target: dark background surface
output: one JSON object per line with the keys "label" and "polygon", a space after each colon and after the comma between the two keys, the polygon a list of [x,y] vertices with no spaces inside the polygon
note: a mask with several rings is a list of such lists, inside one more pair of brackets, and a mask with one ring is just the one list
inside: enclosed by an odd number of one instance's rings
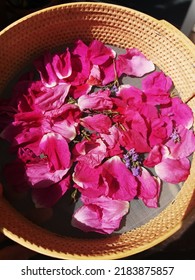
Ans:
{"label": "dark background surface", "polygon": [[[183,228],[180,232],[161,244],[150,249],[127,258],[125,259],[165,259],[170,260],[174,259],[179,260],[188,260],[190,259],[195,260],[195,215],[193,215],[187,226]],[[119,1],[115,0],[113,1],[90,1],[93,2],[104,2],[121,5],[132,8],[150,15],[158,19],[164,19],[180,29],[191,2],[190,0],[149,0],[151,1],[143,0],[133,0],[125,1],[123,0]],[[24,1],[14,0],[0,0],[0,29],[2,29],[14,21],[31,12],[46,6],[70,2],[81,2],[79,1],[42,0],[36,1],[29,0]],[[9,246],[14,245],[14,242],[10,240],[5,240],[0,245],[0,250]],[[40,254],[36,254],[31,257],[31,259],[53,259]]]}

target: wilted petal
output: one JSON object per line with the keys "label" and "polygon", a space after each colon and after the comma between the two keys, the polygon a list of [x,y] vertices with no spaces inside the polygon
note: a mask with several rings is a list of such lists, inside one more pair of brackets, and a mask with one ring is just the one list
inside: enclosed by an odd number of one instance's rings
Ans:
{"label": "wilted petal", "polygon": [[32,192],[32,199],[35,205],[35,207],[40,208],[46,208],[51,207],[63,196],[70,186],[70,175],[68,175],[68,176],[62,179],[61,181],[49,186],[50,187],[42,188],[33,188],[31,194]]}
{"label": "wilted petal", "polygon": [[58,108],[60,108],[64,103],[67,96],[69,92],[70,86],[70,84],[69,84],[63,83],[65,84],[56,85],[56,86],[51,88],[47,88],[41,87],[40,90],[35,96],[34,104],[35,108],[38,108],[42,110],[43,112],[52,110]]}
{"label": "wilted petal", "polygon": [[154,71],[155,67],[153,63],[144,56],[138,49],[134,48],[130,49],[128,49],[126,50],[126,54],[122,54],[118,56],[118,61],[117,59],[116,64],[117,71],[119,78],[122,74],[133,75],[131,76],[141,77],[146,74],[152,71]]}
{"label": "wilted petal", "polygon": [[108,110],[112,108],[113,107],[113,103],[111,98],[109,97],[110,93],[110,91],[108,90],[103,90],[105,91],[100,91],[87,95],[82,95],[78,100],[78,105],[81,111],[89,109],[100,110]]}
{"label": "wilted petal", "polygon": [[113,200],[107,197],[103,196],[95,199],[84,198],[84,205],[75,212],[72,219],[72,225],[86,232],[90,232],[91,231],[100,233],[105,234],[111,234],[115,230],[119,228],[122,217],[128,213],[129,209],[129,204],[127,201]]}
{"label": "wilted petal", "polygon": [[138,179],[140,184],[139,186],[138,197],[144,202],[146,206],[151,207],[157,207],[158,205],[158,201],[160,193],[161,185],[160,179],[151,175],[146,169],[142,167],[141,175],[137,176],[137,180]]}
{"label": "wilted petal", "polygon": [[165,158],[159,164],[155,165],[155,171],[159,178],[166,182],[173,183],[171,184],[176,184],[182,182],[186,180],[190,173],[190,161],[186,158],[181,159],[177,159]]}
{"label": "wilted petal", "polygon": [[40,148],[44,154],[45,155],[46,155],[50,164],[51,169],[54,170],[65,170],[69,168],[70,166],[70,154],[69,147],[66,140],[61,136],[59,134],[53,133],[47,133],[49,134],[45,134],[41,140],[40,144]]}

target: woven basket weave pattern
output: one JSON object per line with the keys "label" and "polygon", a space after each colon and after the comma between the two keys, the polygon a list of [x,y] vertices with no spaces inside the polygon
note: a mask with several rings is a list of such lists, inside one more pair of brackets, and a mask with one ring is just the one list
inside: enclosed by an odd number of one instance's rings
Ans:
{"label": "woven basket weave pattern", "polygon": [[[17,78],[22,69],[45,50],[54,50],[70,45],[77,39],[81,39],[87,43],[95,38],[111,45],[124,48],[137,47],[162,70],[171,77],[181,97],[185,102],[195,91],[195,54],[193,44],[175,28],[163,21],[158,21],[146,15],[133,10],[109,4],[75,3],[56,6],[37,12],[22,19],[3,30],[0,35],[0,71],[1,75],[0,88],[1,92],[5,91],[10,81]],[[174,201],[160,214],[148,223],[129,232],[119,235],[96,240],[89,240],[58,236],[31,223],[14,210],[6,200],[0,200],[0,218],[2,230],[6,235],[27,247],[42,253],[59,258],[90,258],[113,259],[133,254],[146,249],[164,240],[180,228],[186,215],[195,207],[195,185],[193,181],[195,164],[193,159],[192,163],[191,174]],[[194,111],[195,101],[191,100],[189,104]]]}

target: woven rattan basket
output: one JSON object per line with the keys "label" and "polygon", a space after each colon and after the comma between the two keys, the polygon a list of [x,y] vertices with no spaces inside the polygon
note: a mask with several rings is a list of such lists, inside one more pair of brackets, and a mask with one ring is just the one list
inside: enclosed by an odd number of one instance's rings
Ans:
{"label": "woven rattan basket", "polygon": [[[80,2],[50,7],[27,16],[7,27],[0,34],[0,71],[1,75],[0,86],[0,91],[2,95],[11,81],[17,78],[19,72],[35,58],[46,49],[54,49],[72,43],[79,38],[86,42],[90,42],[94,37],[107,44],[124,48],[133,46],[139,49],[161,69],[172,78],[181,98],[186,102],[195,92],[195,52],[194,45],[177,29],[165,21],[159,21],[149,16],[136,11],[115,5],[98,3]],[[181,228],[186,219],[195,207],[195,160],[192,159],[191,174],[174,200],[157,216],[142,226],[122,234],[98,239],[86,239],[60,236],[42,228],[23,217],[5,198],[0,198],[0,229],[7,236],[17,242],[33,250],[56,258],[69,259],[116,259],[135,254],[150,248],[168,238]],[[195,111],[195,100],[191,99],[187,104]]]}

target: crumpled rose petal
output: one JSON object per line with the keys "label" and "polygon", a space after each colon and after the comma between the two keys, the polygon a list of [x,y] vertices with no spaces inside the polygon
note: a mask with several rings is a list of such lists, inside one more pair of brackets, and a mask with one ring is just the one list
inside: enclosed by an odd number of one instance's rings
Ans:
{"label": "crumpled rose petal", "polygon": [[68,170],[67,169],[63,170],[59,170],[53,171],[51,172],[50,166],[46,159],[42,159],[44,160],[41,160],[37,163],[30,163],[26,164],[26,173],[29,184],[34,188],[46,188],[62,180],[62,179],[66,174]]}
{"label": "crumpled rose petal", "polygon": [[89,95],[82,95],[78,100],[78,105],[81,111],[89,109],[96,110],[108,110],[112,108],[113,107],[113,103],[111,98],[110,97],[109,98],[110,92],[109,90],[102,90],[104,91],[100,91],[92,93]]}
{"label": "crumpled rose petal", "polygon": [[117,200],[113,200],[110,198],[103,196],[95,199],[83,198],[84,205],[81,207],[74,213],[71,224],[76,227],[86,232],[94,231],[103,234],[111,234],[114,230],[119,229],[122,218],[128,213],[129,209],[129,203],[126,201]]}

